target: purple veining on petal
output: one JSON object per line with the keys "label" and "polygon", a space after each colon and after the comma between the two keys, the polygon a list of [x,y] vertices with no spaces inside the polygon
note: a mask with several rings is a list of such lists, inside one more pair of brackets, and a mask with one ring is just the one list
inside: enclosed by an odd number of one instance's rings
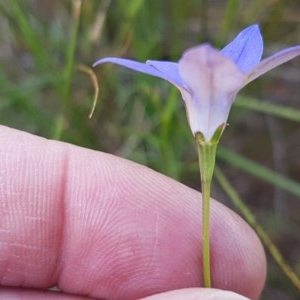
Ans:
{"label": "purple veining on petal", "polygon": [[263,60],[246,74],[246,78],[245,85],[254,80],[265,73],[290,60],[298,56],[300,56],[300,46],[295,46],[283,50],[278,52],[275,54]]}
{"label": "purple veining on petal", "polygon": [[99,60],[94,63],[93,66],[94,67],[100,64],[105,63],[113,63],[130,69],[157,77],[164,79],[170,82],[175,85],[181,86],[183,83],[179,76],[177,78],[177,74],[172,72],[175,70],[174,64],[176,63],[170,62],[161,62],[161,68],[158,68],[156,63],[156,66],[152,66],[151,63],[143,63],[132,60],[112,57],[108,57]]}
{"label": "purple veining on petal", "polygon": [[179,73],[178,67],[178,63],[173,62],[161,61],[149,60],[145,63],[150,65],[159,71],[164,74],[168,74],[169,80],[172,83],[179,87],[186,88],[186,86]]}
{"label": "purple veining on petal", "polygon": [[236,38],[221,50],[221,53],[236,63],[242,72],[246,73],[259,63],[261,59],[263,51],[263,42],[261,34],[258,25],[253,25],[248,27],[239,33]]}

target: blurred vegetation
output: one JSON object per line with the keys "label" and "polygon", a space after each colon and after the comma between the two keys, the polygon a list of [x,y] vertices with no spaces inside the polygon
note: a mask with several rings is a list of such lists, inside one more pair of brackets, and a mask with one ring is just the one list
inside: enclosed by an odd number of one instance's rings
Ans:
{"label": "blurred vegetation", "polygon": [[[80,63],[90,67],[96,59],[107,56],[127,57],[142,61],[149,59],[178,61],[184,49],[207,41],[218,47],[222,47],[243,28],[254,23],[260,23],[265,43],[265,56],[288,46],[300,44],[300,3],[296,0],[230,0],[226,1],[166,0],[130,0],[126,1],[92,0],[78,1],[38,0],[1,0],[0,5],[0,106],[1,124],[27,131],[36,134],[115,154],[146,165],[199,190],[197,154],[178,91],[168,83],[109,64],[96,68],[100,89],[99,101],[93,119],[88,119],[93,97],[93,87],[89,77],[76,68]],[[230,125],[224,133],[218,155],[218,164],[243,199],[292,267],[300,274],[300,158],[300,58],[280,67],[252,83],[241,92],[233,108],[229,119]],[[262,299],[300,299],[297,291],[270,257],[267,284]],[[235,209],[216,181],[213,194],[216,199]]]}

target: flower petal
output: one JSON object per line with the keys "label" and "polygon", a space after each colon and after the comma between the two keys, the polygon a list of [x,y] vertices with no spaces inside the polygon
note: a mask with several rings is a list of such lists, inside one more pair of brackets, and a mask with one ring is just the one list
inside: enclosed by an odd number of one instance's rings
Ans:
{"label": "flower petal", "polygon": [[183,85],[183,83],[178,74],[178,68],[176,63],[170,62],[162,62],[148,61],[147,63],[143,63],[132,60],[112,57],[108,57],[99,60],[94,63],[93,67],[103,63],[112,63],[120,65],[136,71],[148,74],[157,77],[164,79],[168,81],[177,86]]}
{"label": "flower petal", "polygon": [[246,73],[247,72],[260,62],[262,56],[263,50],[263,42],[259,27],[258,25],[252,25],[241,31],[235,39],[221,50],[221,53],[231,60],[235,62],[242,72]]}
{"label": "flower petal", "polygon": [[265,73],[282,64],[300,55],[300,46],[295,46],[283,50],[261,61],[261,63],[249,71],[246,75],[246,80],[245,85],[257,78]]}
{"label": "flower petal", "polygon": [[224,56],[218,51],[207,45],[202,45],[188,50],[184,53],[182,58],[179,62],[179,73],[191,92],[189,93],[181,92],[185,102],[190,125],[193,133],[201,132],[208,142],[219,125],[226,123],[231,106],[236,94],[243,84],[244,75],[231,60]]}
{"label": "flower petal", "polygon": [[162,61],[147,60],[149,61],[145,62],[159,71],[164,74],[168,74],[169,81],[175,85],[183,88],[185,87],[185,85],[179,73],[178,64],[178,63]]}

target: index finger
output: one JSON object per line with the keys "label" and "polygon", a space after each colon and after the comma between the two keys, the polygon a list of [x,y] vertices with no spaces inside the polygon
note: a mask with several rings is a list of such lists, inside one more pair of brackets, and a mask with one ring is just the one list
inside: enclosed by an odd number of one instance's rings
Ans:
{"label": "index finger", "polygon": [[[66,292],[108,299],[132,299],[174,289],[199,286],[202,284],[201,260],[201,194],[185,186],[147,168],[117,157],[59,142],[51,141],[1,126],[0,133],[0,174],[1,178],[0,193],[0,225],[0,281],[1,285],[46,288],[56,285]],[[235,213],[213,200],[211,215],[211,247],[213,282],[215,288],[232,290],[253,299],[257,299],[264,283],[265,273],[265,260],[262,246],[253,232]]]}

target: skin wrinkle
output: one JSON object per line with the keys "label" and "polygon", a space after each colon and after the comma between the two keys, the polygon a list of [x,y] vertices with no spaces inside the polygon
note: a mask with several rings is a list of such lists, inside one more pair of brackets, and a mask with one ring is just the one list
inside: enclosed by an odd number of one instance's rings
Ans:
{"label": "skin wrinkle", "polygon": [[155,252],[157,251],[158,243],[158,242],[159,225],[158,220],[159,220],[158,213],[157,205],[154,206],[155,210],[155,221],[154,221],[155,223],[154,228],[155,228],[154,232],[155,238],[153,245],[152,254],[151,252],[151,257],[150,261],[154,260],[155,258]]}
{"label": "skin wrinkle", "polygon": [[[223,257],[221,256],[228,255],[228,251],[224,254],[217,250],[221,248],[219,248],[218,239],[215,239],[213,233],[210,239],[214,239],[215,241],[213,249],[211,251],[211,258],[213,265],[214,270],[213,272],[215,281],[221,280],[218,278],[220,273],[219,270],[221,269],[223,270],[223,274],[227,272],[229,264],[233,263],[237,265],[236,257],[226,257],[226,259],[219,259]],[[226,247],[232,250],[232,245],[236,244],[236,240],[237,234],[232,233],[232,224],[235,224],[231,220],[231,218],[227,218],[226,222],[224,222],[224,226],[220,230],[225,232],[223,233],[229,232],[228,237],[226,241]],[[236,278],[232,277],[229,272],[228,275],[222,276],[222,283],[225,286],[230,283],[235,286]],[[216,232],[213,229],[215,225],[214,223],[211,223],[212,232]],[[223,234],[221,231],[217,234]],[[236,217],[232,214],[233,219]],[[241,226],[238,230],[242,230]],[[229,214],[231,212],[228,210]]]}
{"label": "skin wrinkle", "polygon": [[[60,237],[58,242],[59,246],[57,251],[57,255],[55,265],[55,269],[53,272],[53,279],[57,281],[57,285],[59,285],[59,279],[61,275],[64,262],[64,257],[63,255],[65,251],[66,245],[66,196],[68,184],[69,180],[68,181],[69,175],[69,156],[70,158],[69,148],[66,143],[61,148],[62,155],[63,159],[63,163],[61,166],[62,171],[61,174],[61,178],[60,182],[62,182],[62,186],[61,190],[60,195],[57,199],[60,204],[60,209],[58,214],[60,219],[61,225]],[[53,141],[49,141],[50,143]]]}
{"label": "skin wrinkle", "polygon": [[[98,226],[100,234],[103,224],[98,220],[97,222],[97,215],[99,215],[99,219],[103,220],[102,216],[103,212],[101,214],[95,209],[88,209],[89,205],[84,205],[83,201],[86,199],[87,203],[92,203],[93,198],[98,199],[101,195],[101,190],[99,191],[93,188],[90,182],[93,182],[94,174],[93,175],[94,168],[93,164],[89,164],[85,168],[84,164],[77,164],[76,154],[75,156],[74,153],[69,157],[69,172],[67,172],[73,176],[69,179],[68,189],[66,193],[66,198],[69,204],[67,208],[68,225],[66,230],[66,234],[68,237],[69,244],[64,254],[66,258],[65,267],[60,279],[59,286],[64,290],[70,291],[70,285],[66,283],[69,277],[68,273],[72,273],[77,279],[78,275],[78,269],[82,268],[82,271],[84,279],[82,283],[80,283],[76,280],[73,281],[76,286],[75,290],[80,290],[83,286],[85,291],[84,294],[92,294],[95,287],[93,287],[95,281],[94,276],[96,271],[93,264],[90,266],[87,265],[87,259],[91,253],[99,253],[99,257],[101,253],[98,242],[99,238],[94,229]],[[79,180],[80,184],[75,183],[78,174],[82,174],[82,178],[86,178],[90,173],[92,176],[86,183],[81,184],[81,180]],[[73,261],[67,258],[71,255],[75,257]],[[82,226],[79,226],[74,222],[78,222]]]}
{"label": "skin wrinkle", "polygon": [[0,298],[3,299],[8,300],[6,299],[13,300],[67,300],[99,300],[99,298],[93,298],[89,297],[79,296],[68,294],[64,294],[60,292],[56,291],[55,292],[51,291],[46,291],[41,294],[41,292],[37,290],[31,289],[21,289],[23,288],[18,289],[9,287],[1,287],[0,290]]}
{"label": "skin wrinkle", "polygon": [[[131,180],[128,177],[128,175],[124,176],[125,182],[123,182],[124,187],[123,185],[122,187],[125,191],[124,190],[123,195],[127,195],[129,191],[129,189],[125,186],[129,185],[129,186],[133,185],[127,180]],[[138,206],[136,206],[142,210],[145,205],[144,201],[140,201],[142,202],[136,202]],[[144,186],[144,182],[141,182],[139,186],[139,189],[143,190],[144,188],[148,186],[149,182],[145,182],[145,187],[142,186]],[[131,193],[134,194],[137,192],[138,192],[138,190],[136,191],[131,189]],[[122,173],[118,175],[121,177],[121,182],[122,180]],[[142,203],[139,205],[138,204],[138,203]],[[148,244],[149,244],[149,242],[145,243]],[[126,197],[124,200],[126,201]],[[129,206],[131,206],[130,204],[129,202]],[[143,214],[142,217],[143,218],[144,218]],[[136,227],[139,228],[140,226]],[[147,193],[146,190],[145,193]],[[143,205],[141,206],[140,206],[141,204]],[[130,225],[131,224],[127,225],[130,226]],[[159,184],[159,181],[158,182]],[[155,203],[154,204],[155,206]]]}
{"label": "skin wrinkle", "polygon": [[[103,175],[102,178],[105,178],[105,182],[104,179],[102,184],[103,188],[102,189],[100,184],[97,193],[98,196],[99,194],[99,199],[102,203],[101,207],[103,215],[107,214],[108,215],[115,213],[116,209],[117,208],[113,208],[113,207],[116,203],[118,187],[119,166],[120,165],[116,164],[109,167],[112,168],[108,170],[104,165],[101,170],[100,170]],[[101,218],[101,224],[97,225],[101,228],[98,229],[105,228],[110,225],[108,224],[109,218]],[[95,176],[98,172],[99,174],[99,169],[95,169]],[[104,201],[105,198],[109,199],[109,201]],[[94,159],[97,159],[96,155]]]}
{"label": "skin wrinkle", "polygon": [[[4,161],[1,165],[8,170],[6,175],[1,181],[7,184],[2,186],[3,198],[10,198],[8,210],[4,215],[6,219],[2,219],[8,226],[7,235],[0,234],[3,241],[7,241],[10,245],[1,252],[2,258],[9,263],[13,262],[11,270],[8,275],[7,280],[2,280],[2,283],[11,284],[17,283],[28,286],[36,286],[33,273],[37,272],[38,281],[43,282],[41,287],[46,287],[51,285],[53,278],[54,258],[56,258],[56,254],[53,249],[57,250],[55,240],[57,235],[60,218],[53,219],[53,210],[56,206],[56,202],[44,201],[56,196],[56,191],[52,187],[57,187],[55,179],[58,174],[52,166],[58,166],[57,162],[48,159],[50,153],[55,158],[55,150],[48,144],[46,145],[51,147],[43,147],[39,148],[39,143],[25,143],[25,140],[18,131],[11,131],[11,134],[3,139],[5,142],[2,147],[2,156],[5,157]],[[45,170],[54,171],[53,177],[46,176]],[[14,183],[9,180],[10,174],[14,175]],[[41,171],[40,176],[36,173],[38,164]],[[10,253],[10,258],[3,256],[4,253]],[[45,139],[40,139],[39,142],[47,143]],[[43,275],[38,273],[43,269]],[[17,261],[13,256],[20,258]],[[3,261],[1,261],[1,269],[3,265]],[[47,269],[43,266],[47,264]],[[16,277],[14,274],[20,274]],[[26,278],[25,282],[22,277]],[[38,147],[39,151],[35,151]],[[43,195],[44,199],[40,196]]]}
{"label": "skin wrinkle", "polygon": [[[45,140],[45,145],[39,155],[42,159],[37,159],[34,155],[34,151],[30,164],[33,168],[31,170],[32,177],[29,183],[33,186],[36,184],[39,188],[40,195],[34,198],[35,200],[33,204],[36,210],[35,214],[39,215],[40,213],[44,221],[39,226],[41,230],[36,230],[40,240],[43,241],[45,238],[50,241],[53,240],[52,243],[41,245],[40,256],[39,260],[42,268],[46,268],[42,266],[47,264],[48,278],[45,278],[45,286],[53,286],[57,280],[58,276],[56,273],[56,268],[61,266],[61,256],[64,238],[63,231],[65,227],[63,223],[65,220],[64,215],[64,199],[63,195],[64,191],[64,171],[65,171],[64,167],[67,163],[67,157],[65,157],[63,150],[65,146],[57,145],[49,140]],[[35,161],[38,161],[46,166],[42,168],[42,174],[38,174],[35,165]],[[52,157],[48,157],[52,154],[55,158],[55,153],[58,154],[59,160],[52,161]],[[47,201],[44,200],[46,194],[53,195],[46,198]],[[50,169],[50,176],[46,174]],[[56,177],[55,181],[51,180]],[[53,215],[55,219],[53,223]]]}
{"label": "skin wrinkle", "polygon": [[[129,263],[127,273],[124,277],[131,277],[130,282],[126,281],[125,286],[122,288],[125,289],[134,288],[133,282],[138,281],[140,276],[143,276],[142,272],[144,272],[152,266],[151,262],[152,258],[147,257],[143,258],[145,262],[143,268],[134,269],[134,265],[138,265],[138,263],[133,261],[137,253],[142,254],[139,244],[146,238],[148,240],[148,232],[141,233],[139,229],[144,227],[141,223],[142,219],[146,217],[141,213],[144,211],[143,206],[138,205],[138,203],[128,203],[126,199],[130,198],[130,193],[135,193],[134,189],[130,191],[126,186],[131,185],[129,181],[127,185],[127,180],[128,176],[126,173],[126,169],[119,168],[118,172],[114,172],[115,176],[121,178],[118,188],[123,190],[123,202],[121,206],[122,211],[120,212],[120,216],[128,213],[132,215],[132,221],[126,224],[121,222],[121,227],[118,231],[119,237],[117,243],[122,250],[122,255],[126,256]],[[131,240],[137,245],[135,249],[132,247],[123,247]],[[125,180],[123,183],[121,182],[124,175]],[[152,232],[149,237],[152,241]],[[153,255],[150,253],[150,257]],[[149,277],[148,280],[152,280]],[[127,204],[126,206],[125,201]]]}
{"label": "skin wrinkle", "polygon": [[[197,245],[197,250],[193,253],[188,254],[185,256],[193,259],[196,266],[200,260],[200,249],[199,236],[196,234],[191,236],[183,237],[185,239],[174,241],[175,248],[178,243],[184,244],[186,248],[185,251],[189,251],[189,245]],[[188,281],[191,286],[199,284],[202,281],[200,273],[199,275],[200,270],[197,268],[196,270],[184,272],[185,269],[190,270],[191,268],[189,260],[184,260],[181,265],[181,268],[176,271],[178,272],[188,274],[184,279]],[[182,228],[188,227],[189,226],[187,218],[186,220],[184,215],[189,215],[189,212],[183,213],[183,216],[176,218],[175,223]],[[174,258],[174,261],[178,260],[180,261],[183,259],[182,252],[173,251],[169,254]],[[175,205],[172,200],[175,200],[182,197],[184,200],[184,195],[178,195],[174,190],[174,196],[169,198],[171,199],[170,203],[170,208],[167,208],[167,210],[172,209],[171,206]],[[197,215],[198,205],[196,210],[194,207],[189,207],[187,203],[187,211],[193,210],[192,211],[198,219],[199,215],[198,213]],[[174,222],[172,219],[168,220],[163,214],[160,219],[164,220],[164,224],[172,223]],[[198,230],[196,230],[195,233],[200,232],[200,225]],[[159,203],[157,204],[161,206],[163,204]],[[162,189],[164,187],[159,187]]]}
{"label": "skin wrinkle", "polygon": [[[111,169],[107,172],[102,170],[106,170],[105,164],[101,164],[101,166],[99,179],[102,184],[94,186],[98,180],[94,182],[94,176],[88,181],[88,185],[84,186],[78,186],[74,198],[74,192],[73,195],[73,210],[81,204],[77,202],[82,198],[90,199],[90,205],[96,202],[98,209],[89,209],[87,212],[93,213],[88,215],[84,212],[78,216],[81,218],[76,219],[80,224],[82,220],[89,220],[89,225],[92,231],[88,232],[88,236],[87,238],[89,241],[94,240],[93,245],[89,242],[83,247],[85,251],[81,253],[85,257],[90,254],[99,252],[101,256],[111,256],[111,253],[116,252],[117,247],[116,240],[120,236],[117,232],[119,231],[118,226],[120,220],[123,221],[115,215],[120,211],[120,206],[116,211],[117,205],[114,198],[121,198],[124,193],[120,193],[121,189],[115,183],[120,176],[119,167]],[[94,168],[96,170],[98,165],[97,161],[99,157],[95,155],[95,162],[93,159],[89,162],[84,160],[80,164],[74,159],[77,155],[81,156],[82,149],[78,149],[78,154],[72,159],[71,158],[73,171],[69,171],[73,176],[72,180],[73,182],[82,177],[84,178],[89,172],[93,173]],[[102,193],[102,188],[113,185],[117,188],[112,188],[116,191],[116,196],[106,192]],[[102,269],[107,269],[113,272],[114,268],[118,267],[111,264],[107,266],[106,261],[103,261]],[[97,241],[101,239],[102,241],[102,249],[97,249],[95,245],[100,245]],[[76,241],[78,247],[82,249],[80,241]],[[75,231],[69,234],[72,241]],[[93,229],[96,225],[98,227],[97,234]],[[86,290],[91,290],[88,287],[89,283],[87,282]],[[70,186],[70,191],[74,190],[71,184]],[[97,223],[93,223],[97,215]],[[114,223],[110,222],[112,217],[115,221]],[[85,235],[84,231],[79,233],[81,235]],[[75,251],[70,249],[69,252],[70,254]],[[109,282],[110,287],[114,282]],[[82,231],[82,225],[78,230]],[[105,181],[102,180],[103,176],[105,176]],[[112,233],[116,231],[116,235]],[[63,280],[65,283],[66,279]],[[100,216],[105,216],[104,218]]]}
{"label": "skin wrinkle", "polygon": [[[176,201],[179,199],[183,199],[187,196],[181,193],[181,189],[169,191],[169,188],[164,185],[163,181],[157,180],[153,181],[154,190],[152,190],[152,193],[158,191],[162,195],[161,199],[166,199],[163,201],[155,201],[153,204],[157,210],[157,212],[160,207],[160,213],[158,217],[160,221],[161,232],[163,232],[163,228],[167,227],[167,225],[173,223],[182,228],[187,228],[191,225],[187,223],[191,220],[186,218],[187,215],[193,214],[195,218],[201,220],[201,212],[198,205],[194,206],[191,206],[185,201],[180,213],[175,220],[168,212],[174,210],[174,204],[176,207]],[[186,252],[190,248],[189,245],[197,245],[197,249],[195,252],[185,256],[188,259],[182,263],[182,268],[180,272],[188,265],[190,269],[190,260],[192,259],[196,265],[200,259],[200,251],[199,238],[198,234],[200,231],[200,223],[198,223],[195,232],[192,236],[184,237],[184,239],[180,240],[173,241],[175,246],[179,243],[184,244],[186,248]],[[191,286],[197,284],[198,284],[198,280],[195,279],[199,277],[199,268],[195,269],[188,275],[188,281]],[[148,187],[150,183],[146,181],[140,182],[140,189],[145,191],[147,194]],[[170,252],[170,256],[175,258],[178,254],[172,247],[172,252]],[[166,246],[160,237],[160,249],[166,247]],[[168,236],[172,236],[173,232],[169,232]],[[162,213],[162,207],[165,212],[166,213]],[[182,213],[182,217],[178,217],[181,215]],[[162,267],[166,269],[166,266]],[[174,270],[170,271],[174,273]],[[187,280],[186,276],[184,280]],[[183,207],[184,209],[182,212]]]}
{"label": "skin wrinkle", "polygon": [[[156,263],[155,260],[156,259],[155,254],[157,257],[157,250],[159,243],[159,220],[160,220],[162,216],[158,213],[158,209],[159,203],[158,204],[156,200],[151,207],[151,211],[152,211],[154,216],[153,217],[154,220],[152,221],[153,225],[150,227],[154,227],[154,232],[148,237],[151,241],[150,245],[151,245],[150,255],[145,259],[146,263],[141,270],[142,271],[146,271],[155,268]],[[136,229],[140,227],[141,220],[140,220],[143,215],[138,212],[142,210],[145,211],[143,207],[136,205],[138,204],[133,202],[129,204],[134,210],[134,217],[136,225]],[[127,191],[126,184],[127,186],[126,181],[123,188]],[[142,188],[142,186],[139,187]]]}
{"label": "skin wrinkle", "polygon": [[[136,211],[134,208],[134,203],[130,203],[126,205],[125,201],[122,201],[118,206],[118,198],[122,198],[124,200],[128,197],[126,192],[126,188],[122,186],[120,179],[122,176],[126,177],[129,175],[127,173],[120,164],[116,164],[114,168],[109,172],[111,180],[108,186],[110,186],[110,191],[109,196],[110,202],[114,203],[118,209],[114,209],[110,212],[115,215],[115,222],[113,226],[108,224],[109,220],[107,217],[106,227],[109,226],[111,231],[115,232],[114,237],[114,245],[112,251],[119,252],[119,255],[126,256],[130,255],[130,252],[135,250],[123,248],[126,243],[129,236],[133,231],[135,236],[136,228],[139,228],[137,221],[136,222],[137,216]],[[132,224],[127,224],[123,222],[123,217],[126,213],[127,210],[130,210],[130,213],[135,212],[133,214],[134,216]],[[116,272],[119,268],[118,264],[115,264]],[[112,287],[114,285],[112,281],[111,283]],[[122,193],[119,192],[122,190]]]}
{"label": "skin wrinkle", "polygon": [[[224,260],[220,260],[226,262],[227,266],[219,269],[225,270],[224,271],[222,278],[223,279],[222,283],[225,287],[229,284],[238,290],[242,287],[238,284],[241,282],[237,278],[230,276],[230,272],[228,272],[228,276],[226,276],[226,271],[230,265],[235,265],[237,269],[243,270],[246,274],[252,269],[256,270],[256,276],[260,277],[262,266],[258,262],[258,258],[254,257],[255,254],[248,250],[251,249],[251,244],[255,240],[259,241],[252,228],[250,232],[246,226],[240,226],[238,229],[235,225],[236,220],[237,222],[237,217],[232,211],[228,209],[228,212],[231,218],[226,218],[226,222],[223,227],[224,233],[218,233],[224,236],[228,237],[226,241],[227,247],[236,253],[243,252],[243,255],[237,256],[229,256],[227,252],[228,259]],[[221,249],[222,247],[218,240],[212,235],[211,237],[214,241],[214,247],[212,250],[212,260],[215,264],[219,261],[223,254],[219,251],[216,252],[215,249]],[[246,234],[253,239],[248,239],[242,249],[238,248],[235,240],[241,236],[245,236]],[[247,264],[247,262],[241,259],[243,257],[252,257],[253,261],[252,265]],[[216,269],[212,272],[215,274],[215,279],[221,273]],[[213,228],[214,224],[210,224],[212,225],[212,233],[216,232]],[[247,292],[249,295],[251,292],[250,286]],[[218,265],[216,265],[216,268],[221,267]],[[255,266],[256,262],[258,264]]]}
{"label": "skin wrinkle", "polygon": [[[215,221],[218,217],[215,210],[211,212],[211,240],[214,241],[211,245],[211,257],[212,267],[211,265],[213,275],[212,278],[213,287],[215,282],[221,282],[221,287],[227,287],[230,282],[233,287],[236,281],[236,278],[232,276],[229,271],[228,276],[226,275],[219,279],[220,270],[222,270],[223,275],[227,273],[228,267],[232,264],[236,266],[238,264],[237,257],[233,257],[225,253],[225,254],[218,250],[223,248],[225,243],[227,248],[231,249],[233,244],[234,246],[237,238],[243,234],[240,233],[244,231],[243,227],[238,228],[237,232],[232,232],[233,226],[235,223],[236,218],[234,214],[228,209],[228,217],[224,221],[223,227],[217,229]],[[218,229],[218,234],[224,237],[221,241],[215,236],[217,231]],[[252,230],[250,234],[253,234],[253,238],[255,238],[254,232]],[[226,256],[226,259],[223,257]]]}

